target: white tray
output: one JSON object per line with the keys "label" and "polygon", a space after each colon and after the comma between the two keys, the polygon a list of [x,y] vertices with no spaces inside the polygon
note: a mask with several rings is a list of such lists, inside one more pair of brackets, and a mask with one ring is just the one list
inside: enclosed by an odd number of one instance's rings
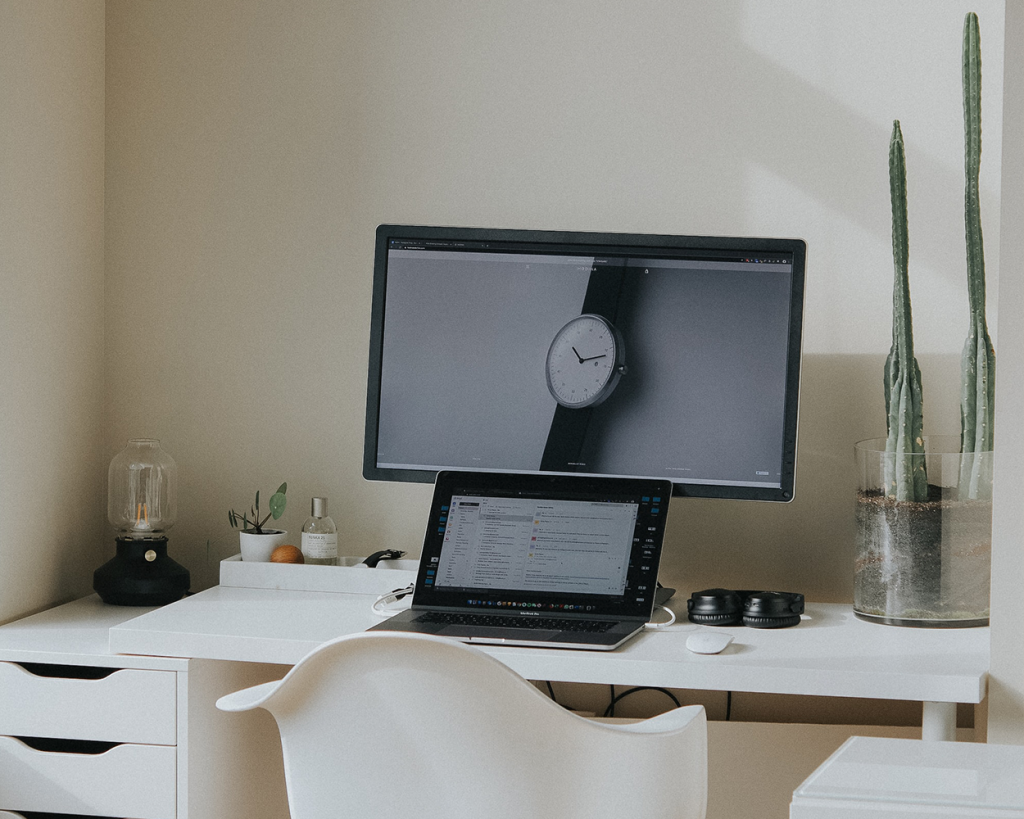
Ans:
{"label": "white tray", "polygon": [[375,569],[355,566],[362,561],[362,557],[338,558],[342,565],[330,566],[260,562],[243,562],[240,554],[220,561],[220,585],[225,586],[284,590],[371,594],[383,594],[414,583],[419,560],[399,560],[381,561]]}

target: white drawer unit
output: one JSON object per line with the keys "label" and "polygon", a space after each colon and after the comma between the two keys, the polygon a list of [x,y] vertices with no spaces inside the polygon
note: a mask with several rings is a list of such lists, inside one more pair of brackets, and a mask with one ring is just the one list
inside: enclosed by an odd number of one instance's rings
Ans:
{"label": "white drawer unit", "polygon": [[187,670],[187,661],[123,657],[109,654],[106,633],[111,627],[149,609],[106,607],[97,598],[81,601],[2,627],[0,638],[0,817],[44,814],[123,817],[127,819],[178,819],[178,670]]}
{"label": "white drawer unit", "polygon": [[53,815],[129,819],[277,819],[288,814],[281,761],[265,750],[281,746],[270,714],[249,721],[215,710],[216,698],[231,691],[284,676],[287,667],[176,658],[113,654],[109,647],[109,630],[152,609],[106,605],[94,595],[0,627],[0,819],[22,819]]}

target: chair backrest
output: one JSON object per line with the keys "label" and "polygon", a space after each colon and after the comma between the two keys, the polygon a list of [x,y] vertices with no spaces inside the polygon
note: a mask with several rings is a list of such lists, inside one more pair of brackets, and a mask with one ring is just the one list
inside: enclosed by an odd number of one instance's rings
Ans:
{"label": "chair backrest", "polygon": [[707,767],[706,717],[702,706],[689,706],[638,723],[613,725],[587,720],[563,709],[501,663],[473,647],[440,638],[394,633],[357,634],[326,643],[307,656],[283,680],[223,697],[217,705],[227,711],[264,707],[276,718],[281,736],[291,818],[350,817],[374,819],[398,812],[418,818],[573,817],[629,819],[701,819],[706,811]]}

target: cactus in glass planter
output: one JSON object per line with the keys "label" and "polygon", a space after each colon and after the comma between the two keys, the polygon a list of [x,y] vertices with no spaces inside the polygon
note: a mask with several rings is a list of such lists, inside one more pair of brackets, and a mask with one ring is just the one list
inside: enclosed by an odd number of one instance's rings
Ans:
{"label": "cactus in glass planter", "polygon": [[941,440],[930,470],[934,486],[928,485],[922,429],[920,369],[914,357],[908,273],[906,173],[903,141],[899,121],[894,122],[889,152],[894,269],[892,348],[886,361],[885,393],[888,434],[884,452],[858,446],[861,483],[857,507],[857,564],[853,607],[858,617],[899,625],[972,626],[988,624],[991,535],[993,392],[994,354],[985,321],[985,288],[979,203],[980,118],[980,64],[977,17],[972,13],[965,19],[963,48],[966,188],[965,207],[970,326],[962,357],[961,434],[960,449]]}
{"label": "cactus in glass planter", "polygon": [[980,205],[979,178],[981,143],[981,69],[979,25],[977,15],[972,12],[965,16],[963,38],[963,91],[965,134],[965,223],[970,324],[962,354],[961,411],[962,430],[961,439],[962,464],[959,484],[960,498],[990,498],[992,489],[992,463],[989,454],[993,448],[994,414],[994,351],[987,327],[985,313],[985,277]]}
{"label": "cactus in glass planter", "polygon": [[924,454],[921,373],[913,349],[912,318],[909,288],[908,259],[909,254],[905,154],[901,129],[898,119],[894,124],[890,143],[889,168],[892,210],[892,234],[894,270],[892,346],[886,360],[884,381],[887,422],[886,452],[893,455],[886,460],[885,473],[886,495],[900,501],[924,501],[927,497],[927,478]]}

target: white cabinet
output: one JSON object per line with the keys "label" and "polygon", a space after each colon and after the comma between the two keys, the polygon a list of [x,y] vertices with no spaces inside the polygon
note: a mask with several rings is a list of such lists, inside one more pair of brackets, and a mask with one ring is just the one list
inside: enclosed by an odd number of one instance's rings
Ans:
{"label": "white cabinet", "polygon": [[110,654],[108,630],[149,610],[105,605],[94,596],[0,627],[0,819],[21,819],[22,814],[46,813],[150,819],[277,819],[288,815],[276,728],[268,714],[254,714],[253,721],[218,712],[213,704],[221,694],[284,676],[288,667],[269,665]]}
{"label": "white cabinet", "polygon": [[[0,807],[22,810],[93,815],[120,815],[141,819],[176,819],[176,688],[176,671],[96,668],[82,665],[0,662],[0,776]],[[144,782],[146,786],[127,790],[120,786],[123,781]]]}
{"label": "white cabinet", "polygon": [[794,792],[790,808],[790,819],[968,819],[1022,819],[1024,815],[1024,747],[966,742],[925,742],[921,740],[856,736],[849,739]]}

